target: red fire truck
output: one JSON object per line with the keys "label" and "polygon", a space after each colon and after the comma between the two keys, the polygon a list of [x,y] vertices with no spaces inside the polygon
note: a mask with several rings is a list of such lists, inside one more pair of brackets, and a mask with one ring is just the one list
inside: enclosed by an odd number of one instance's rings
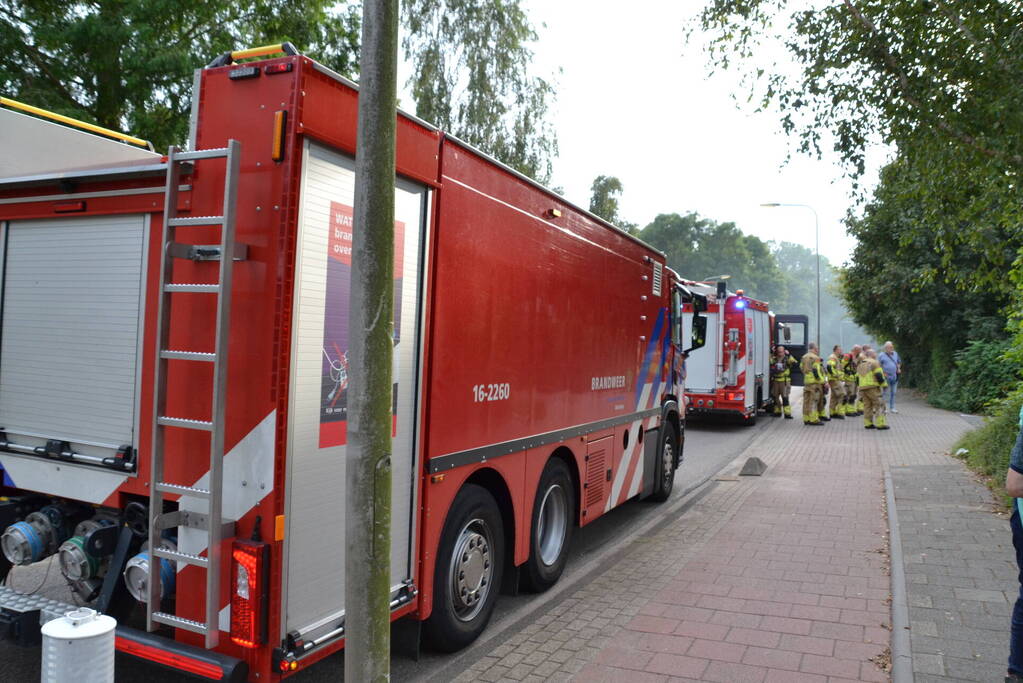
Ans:
{"label": "red fire truck", "polygon": [[754,424],[758,411],[769,404],[769,357],[774,322],[767,303],[746,296],[742,290],[732,292],[727,290],[724,282],[714,283],[685,281],[689,290],[707,297],[707,329],[705,346],[693,352],[687,362],[686,409],[689,416],[734,416],[749,424]]}
{"label": "red fire truck", "polygon": [[[0,303],[0,531],[0,576],[54,556],[79,599],[120,618],[116,648],[130,655],[213,680],[259,680],[288,675],[343,647],[345,630],[343,524],[348,382],[348,302],[352,249],[357,88],[350,82],[285,45],[224,55],[197,74],[188,150],[158,155],[11,111],[0,110],[5,151],[23,149],[0,168]],[[702,300],[665,266],[664,255],[420,119],[399,112],[397,122],[394,311],[392,615],[420,624],[436,647],[452,651],[472,641],[485,627],[502,584],[542,591],[560,578],[572,532],[633,497],[667,498],[682,454],[684,357],[706,321],[690,314]],[[0,585],[0,630],[25,642],[68,606],[47,597],[22,595]]]}

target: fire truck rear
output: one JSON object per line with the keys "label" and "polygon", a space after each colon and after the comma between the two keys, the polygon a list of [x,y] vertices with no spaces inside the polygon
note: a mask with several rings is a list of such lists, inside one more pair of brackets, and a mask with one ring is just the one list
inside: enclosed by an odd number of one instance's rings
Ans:
{"label": "fire truck rear", "polygon": [[[351,266],[357,88],[352,83],[286,46],[223,55],[197,74],[189,145],[161,155],[1,109],[5,150],[22,149],[0,172],[0,471],[1,575],[43,561],[57,562],[78,599],[118,618],[117,648],[130,655],[211,680],[261,680],[294,673],[344,646],[344,494],[348,377],[348,296]],[[664,255],[414,116],[398,113],[394,289],[393,332],[391,608],[394,619],[404,618],[440,649],[454,650],[472,641],[484,629],[502,587],[543,591],[559,579],[574,530],[634,497],[668,498],[683,453],[683,386],[699,296],[665,266]],[[51,596],[24,595],[0,586],[0,613],[8,635],[31,641],[42,623],[70,608]],[[238,63],[281,50],[285,56]]]}
{"label": "fire truck rear", "polygon": [[746,296],[742,290],[730,293],[722,282],[715,284],[687,282],[687,286],[694,292],[706,296],[708,300],[706,345],[693,353],[688,363],[688,374],[686,390],[687,415],[701,415],[735,416],[748,424],[754,424],[758,412],[769,402],[769,359],[773,324],[767,303]]}

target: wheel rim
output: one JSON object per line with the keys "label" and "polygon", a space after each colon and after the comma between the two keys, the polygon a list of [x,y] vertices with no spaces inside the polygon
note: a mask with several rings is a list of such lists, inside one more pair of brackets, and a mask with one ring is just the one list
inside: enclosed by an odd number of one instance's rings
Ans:
{"label": "wheel rim", "polygon": [[455,615],[460,621],[470,621],[477,616],[482,609],[491,588],[494,573],[493,558],[493,536],[490,527],[483,519],[476,518],[471,520],[462,528],[455,543],[450,565],[451,571],[452,602]]}
{"label": "wheel rim", "polygon": [[547,489],[541,504],[537,525],[538,556],[545,566],[552,566],[558,559],[564,546],[567,533],[568,507],[566,492],[561,485],[555,484]]}
{"label": "wheel rim", "polygon": [[673,447],[669,439],[666,439],[663,445],[662,452],[662,471],[663,487],[666,491],[673,483],[674,469],[674,456]]}

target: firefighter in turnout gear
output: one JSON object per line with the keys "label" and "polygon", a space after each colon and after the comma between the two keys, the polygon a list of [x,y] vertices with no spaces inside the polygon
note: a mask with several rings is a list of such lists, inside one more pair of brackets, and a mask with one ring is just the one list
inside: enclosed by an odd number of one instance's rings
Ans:
{"label": "firefighter in turnout gear", "polygon": [[829,417],[836,419],[844,419],[846,414],[845,403],[844,373],[842,365],[843,354],[840,345],[834,345],[832,353],[827,360],[826,367],[828,382],[830,389],[830,408]]}
{"label": "firefighter in turnout gear", "polygon": [[859,391],[864,407],[864,418],[865,428],[885,430],[889,428],[886,423],[882,394],[886,381],[882,368],[876,359],[876,353],[872,350],[867,350],[862,354],[861,359],[857,366],[857,371]]}
{"label": "firefighter in turnout gear", "polygon": [[859,385],[857,372],[859,364],[863,357],[863,348],[859,345],[855,345],[852,349],[852,360],[853,376],[857,386],[857,390],[855,394],[854,407],[854,412],[858,415],[862,415],[864,412],[863,402],[858,389]]}
{"label": "firefighter in turnout gear", "polygon": [[842,365],[843,381],[845,393],[845,416],[850,417],[858,416],[862,413],[857,412],[855,405],[858,393],[857,376],[853,353],[846,353],[843,357]]}
{"label": "firefighter in turnout gear", "polygon": [[819,403],[823,388],[825,378],[823,369],[816,344],[811,342],[808,346],[807,352],[803,355],[800,366],[804,376],[803,409],[803,419],[804,425],[822,425],[819,410]]}
{"label": "firefighter in turnout gear", "polygon": [[792,411],[789,399],[791,384],[791,369],[797,362],[782,345],[777,345],[775,353],[770,356],[770,389],[773,402],[773,416],[778,417],[784,415],[784,419],[792,419]]}

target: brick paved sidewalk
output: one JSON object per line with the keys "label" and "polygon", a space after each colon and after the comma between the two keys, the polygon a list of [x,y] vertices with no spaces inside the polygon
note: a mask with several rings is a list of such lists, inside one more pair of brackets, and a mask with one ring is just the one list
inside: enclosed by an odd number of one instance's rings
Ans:
{"label": "brick paved sidewalk", "polygon": [[945,464],[898,466],[891,467],[904,555],[915,680],[919,683],[960,680],[981,681],[1001,681],[1006,668],[1009,619],[1018,589],[1017,572],[1008,519],[1001,507],[993,503],[991,493],[962,464],[949,458]]}
{"label": "brick paved sidewalk", "polygon": [[[471,666],[458,681],[486,680],[679,681],[767,681],[837,683],[844,681],[888,681],[888,675],[872,659],[885,656],[890,640],[890,580],[887,569],[887,524],[884,505],[884,470],[891,466],[949,465],[946,449],[969,425],[959,417],[906,399],[887,433],[863,429],[861,420],[834,421],[822,429],[770,418],[741,457],[758,456],[770,465],[764,477],[718,481],[685,513],[635,540],[621,558]],[[685,457],[701,457],[690,450]]]}

